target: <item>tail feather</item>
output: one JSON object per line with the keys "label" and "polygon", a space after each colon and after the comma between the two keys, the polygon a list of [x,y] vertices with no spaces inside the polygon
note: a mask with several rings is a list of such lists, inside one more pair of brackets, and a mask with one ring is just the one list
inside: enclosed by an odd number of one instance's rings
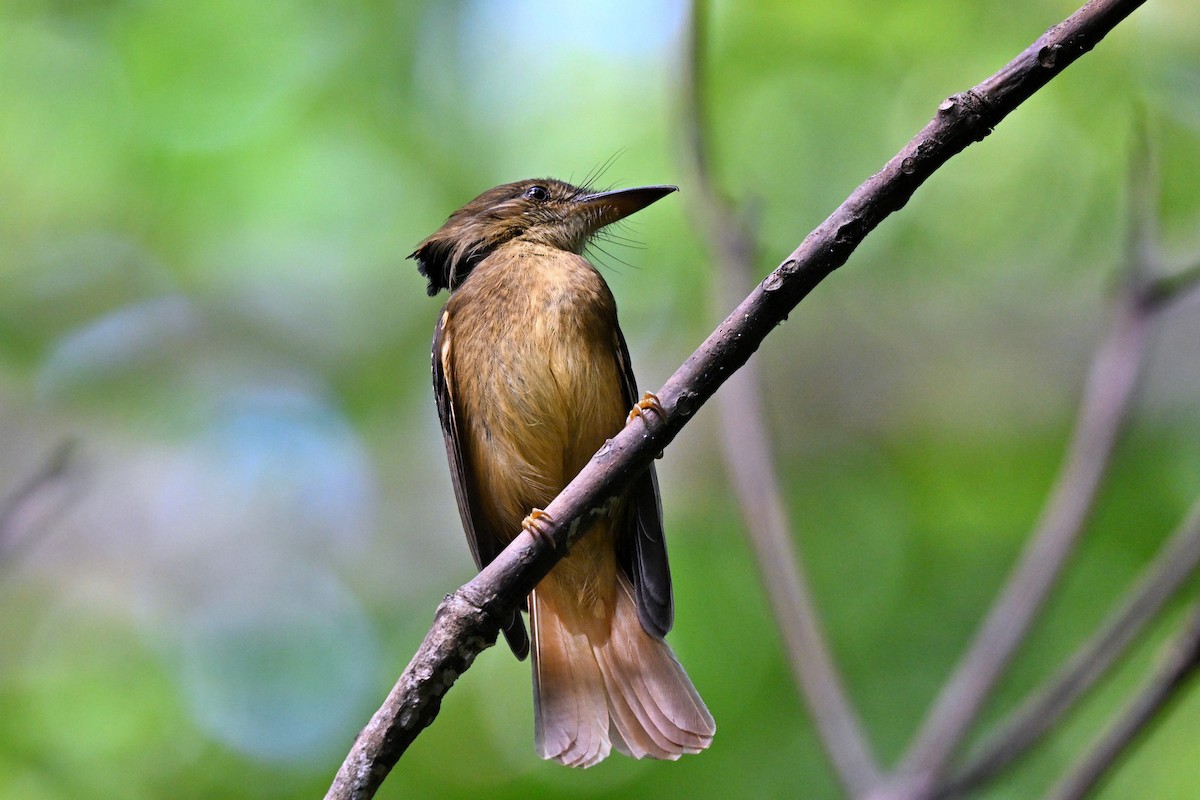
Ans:
{"label": "tail feather", "polygon": [[647,713],[634,692],[624,690],[611,676],[612,672],[611,665],[605,664],[601,669],[606,678],[607,701],[610,717],[609,731],[613,746],[621,753],[637,759],[647,757],[672,760],[678,758],[671,741],[659,733],[656,726],[646,726],[640,720],[646,717]]}
{"label": "tail feather", "polygon": [[714,720],[666,642],[646,634],[639,622],[632,589],[623,575],[619,575],[614,612],[607,632],[592,624],[572,624],[561,617],[563,611],[549,604],[535,592],[530,606],[533,643],[535,738],[539,756],[572,766],[589,766],[603,760],[613,748],[635,758],[678,759],[683,753],[696,753],[710,745],[715,731]]}
{"label": "tail feather", "polygon": [[538,602],[535,594],[530,608],[533,637],[533,663],[535,714],[535,743],[539,756],[571,766],[587,767],[600,762],[610,754],[611,743],[607,735],[608,717],[602,677],[598,668],[588,665],[589,660],[594,666],[594,656],[587,636],[567,630],[558,616],[545,610]]}
{"label": "tail feather", "polygon": [[715,729],[713,719],[680,663],[664,641],[648,636],[641,628],[636,612],[631,589],[622,576],[618,584],[618,599],[613,621],[613,633],[607,646],[597,652],[611,697],[618,694],[625,698],[631,708],[641,710],[637,715],[639,725],[676,758],[683,753],[697,753],[710,745]]}

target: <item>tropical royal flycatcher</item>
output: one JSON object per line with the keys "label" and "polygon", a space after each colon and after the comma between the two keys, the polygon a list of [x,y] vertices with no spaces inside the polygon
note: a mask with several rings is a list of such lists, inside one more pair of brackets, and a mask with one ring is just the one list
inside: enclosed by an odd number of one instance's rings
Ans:
{"label": "tropical royal flycatcher", "polygon": [[[677,190],[671,185],[596,192],[550,178],[499,185],[452,214],[442,227],[419,244],[413,254],[433,296],[445,288],[451,293],[437,323],[432,352],[433,381],[459,512],[477,566],[484,567],[524,528],[536,534],[543,509],[631,415],[656,407],[652,395],[640,402],[611,290],[581,252],[596,232]],[[673,759],[708,748],[715,731],[713,718],[663,637],[673,625],[673,601],[656,475],[651,466],[604,516],[595,521],[528,597],[531,638],[518,611],[502,630],[518,659],[532,651],[536,749],[541,757],[585,768],[606,758],[612,748],[636,758]]]}

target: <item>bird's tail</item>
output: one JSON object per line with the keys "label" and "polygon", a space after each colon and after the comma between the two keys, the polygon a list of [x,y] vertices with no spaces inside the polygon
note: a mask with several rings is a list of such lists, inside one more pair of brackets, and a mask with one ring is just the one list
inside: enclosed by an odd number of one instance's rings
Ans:
{"label": "bird's tail", "polygon": [[716,728],[713,718],[667,643],[645,633],[638,620],[632,589],[624,575],[619,574],[611,619],[578,619],[581,615],[556,607],[550,592],[534,592],[530,605],[533,651],[535,742],[539,756],[571,766],[588,767],[608,757],[612,747],[629,756],[676,760],[683,753],[697,753],[710,745]]}

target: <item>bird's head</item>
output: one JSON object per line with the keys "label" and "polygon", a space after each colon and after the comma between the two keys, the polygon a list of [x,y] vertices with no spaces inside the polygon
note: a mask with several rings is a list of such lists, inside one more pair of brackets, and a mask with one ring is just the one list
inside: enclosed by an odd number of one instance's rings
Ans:
{"label": "bird's head", "polygon": [[673,186],[654,186],[599,192],[553,179],[529,179],[495,187],[483,193],[452,214],[441,228],[421,242],[409,257],[417,260],[419,272],[429,280],[428,293],[433,296],[443,289],[454,290],[480,261],[502,244],[519,239],[577,253],[582,251],[590,238],[603,227],[636,212],[677,189]]}

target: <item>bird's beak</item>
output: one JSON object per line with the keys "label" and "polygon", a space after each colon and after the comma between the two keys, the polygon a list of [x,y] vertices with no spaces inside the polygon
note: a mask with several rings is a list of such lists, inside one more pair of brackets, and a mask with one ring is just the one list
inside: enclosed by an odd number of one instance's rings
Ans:
{"label": "bird's beak", "polygon": [[575,200],[576,208],[589,210],[596,214],[596,229],[620,220],[646,207],[665,196],[678,190],[677,186],[661,185],[616,190],[591,194],[580,197]]}

